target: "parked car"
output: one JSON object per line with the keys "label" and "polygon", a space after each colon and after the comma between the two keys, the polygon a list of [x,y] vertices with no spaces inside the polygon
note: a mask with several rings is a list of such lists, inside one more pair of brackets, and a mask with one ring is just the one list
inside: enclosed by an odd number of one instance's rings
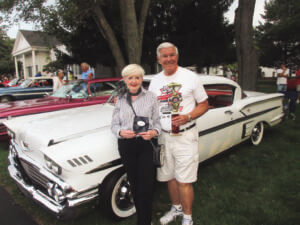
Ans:
{"label": "parked car", "polygon": [[8,117],[15,117],[33,114],[66,109],[70,108],[86,106],[96,104],[100,104],[106,102],[112,92],[115,88],[117,83],[121,78],[101,78],[103,79],[85,80],[86,81],[80,80],[68,83],[59,89],[51,95],[36,99],[19,101],[9,102],[0,104],[0,139],[4,140],[8,138],[6,128],[1,122],[7,120]]}
{"label": "parked car", "polygon": [[[114,104],[106,103],[79,108],[14,118],[4,122],[11,137],[8,171],[21,190],[31,198],[58,216],[70,215],[78,206],[99,198],[101,208],[111,216],[118,218],[125,218],[134,214],[135,210],[128,180],[124,171],[117,148],[117,140],[110,130],[111,121]],[[210,76],[199,76],[209,97],[210,110],[195,121],[199,131],[199,163],[234,146],[243,141],[249,140],[256,146],[262,141],[265,125],[273,126],[281,122],[284,116],[282,104],[283,95],[279,93],[269,94],[254,92],[243,92],[236,82],[222,77]],[[152,78],[145,77],[146,82]]]}
{"label": "parked car", "polygon": [[7,88],[0,88],[0,103],[18,100],[30,99],[43,97],[47,93],[51,94],[53,91],[53,78],[51,77],[34,77],[24,80],[20,86]]}
{"label": "parked car", "polygon": [[5,81],[1,81],[0,84],[0,88],[3,87],[7,87],[10,81],[8,80],[3,80]]}
{"label": "parked car", "polygon": [[2,82],[0,84],[0,88],[3,87],[15,87],[20,85],[24,80],[25,79],[19,78],[15,78],[10,81]]}

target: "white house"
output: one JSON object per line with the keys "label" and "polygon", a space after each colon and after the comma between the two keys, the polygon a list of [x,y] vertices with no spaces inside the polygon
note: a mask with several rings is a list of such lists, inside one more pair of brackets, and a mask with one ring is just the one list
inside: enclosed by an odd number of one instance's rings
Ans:
{"label": "white house", "polygon": [[[54,49],[54,47],[67,54],[68,53],[64,45],[63,45],[54,37],[50,36],[43,32],[39,31],[19,30],[16,38],[12,52],[13,57],[15,62],[16,74],[17,77],[22,77],[26,78],[34,76],[38,72],[43,70],[44,66],[51,62],[56,60]],[[78,65],[74,65],[72,69],[75,75],[80,73]],[[20,64],[23,68],[18,68]]]}

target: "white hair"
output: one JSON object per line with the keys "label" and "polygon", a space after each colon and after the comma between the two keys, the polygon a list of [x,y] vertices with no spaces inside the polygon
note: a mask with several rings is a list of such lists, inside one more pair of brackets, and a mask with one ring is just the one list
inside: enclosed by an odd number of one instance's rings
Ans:
{"label": "white hair", "polygon": [[145,72],[143,68],[140,65],[136,64],[130,64],[126,66],[125,66],[122,71],[121,73],[122,77],[124,77],[132,75],[139,75],[144,76]]}
{"label": "white hair", "polygon": [[173,44],[169,42],[165,42],[161,43],[157,48],[157,52],[156,50],[157,57],[160,57],[160,50],[164,48],[167,48],[174,47],[177,55],[178,55],[178,48]]}

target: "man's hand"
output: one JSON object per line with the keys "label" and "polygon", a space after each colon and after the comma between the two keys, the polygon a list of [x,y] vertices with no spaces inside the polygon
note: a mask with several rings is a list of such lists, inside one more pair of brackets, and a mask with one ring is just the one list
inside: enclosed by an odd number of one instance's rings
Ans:
{"label": "man's hand", "polygon": [[[194,110],[189,113],[192,119],[194,120],[196,119],[205,113],[208,109],[208,102],[209,101],[205,100],[197,105],[194,109]],[[187,113],[186,115],[180,115],[172,118],[172,124],[174,124],[176,126],[184,125],[185,124],[189,121],[189,117]]]}
{"label": "man's hand", "polygon": [[175,124],[173,125],[178,126],[186,124],[188,121],[188,115],[179,115],[172,118],[172,124]]}
{"label": "man's hand", "polygon": [[88,76],[88,80],[92,80],[93,78],[93,73],[89,73]]}
{"label": "man's hand", "polygon": [[130,130],[121,130],[119,134],[120,134],[121,137],[128,139],[135,137],[136,137],[136,133],[134,131]]}

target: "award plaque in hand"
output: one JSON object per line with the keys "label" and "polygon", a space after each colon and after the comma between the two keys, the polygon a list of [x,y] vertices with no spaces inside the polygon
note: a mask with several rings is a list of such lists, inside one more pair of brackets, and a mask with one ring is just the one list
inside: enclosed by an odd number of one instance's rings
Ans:
{"label": "award plaque in hand", "polygon": [[134,118],[133,129],[136,133],[137,134],[139,133],[148,131],[149,127],[149,119],[148,117],[136,116]]}

